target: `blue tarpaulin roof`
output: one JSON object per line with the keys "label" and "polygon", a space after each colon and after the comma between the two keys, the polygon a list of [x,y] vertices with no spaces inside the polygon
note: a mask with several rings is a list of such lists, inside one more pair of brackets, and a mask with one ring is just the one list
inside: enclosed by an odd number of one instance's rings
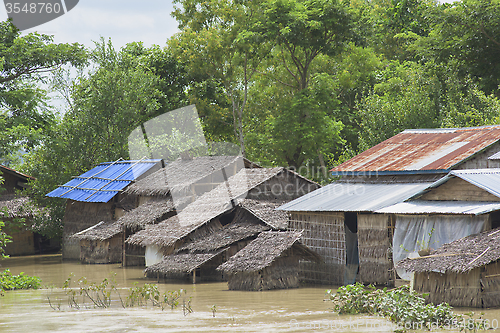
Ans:
{"label": "blue tarpaulin roof", "polygon": [[161,160],[145,160],[131,161],[117,160],[119,161],[101,163],[92,169],[77,177],[47,194],[47,196],[63,198],[86,202],[107,202],[113,198],[119,191],[123,189],[157,164]]}

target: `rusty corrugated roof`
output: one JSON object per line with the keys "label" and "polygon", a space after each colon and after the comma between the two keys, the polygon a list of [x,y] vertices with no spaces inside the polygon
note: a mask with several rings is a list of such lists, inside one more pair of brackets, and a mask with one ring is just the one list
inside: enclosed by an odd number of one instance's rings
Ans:
{"label": "rusty corrugated roof", "polygon": [[406,130],[390,138],[332,169],[333,175],[346,175],[366,172],[393,173],[410,173],[445,172],[449,170],[487,148],[491,145],[500,140],[500,125],[452,129],[426,129]]}

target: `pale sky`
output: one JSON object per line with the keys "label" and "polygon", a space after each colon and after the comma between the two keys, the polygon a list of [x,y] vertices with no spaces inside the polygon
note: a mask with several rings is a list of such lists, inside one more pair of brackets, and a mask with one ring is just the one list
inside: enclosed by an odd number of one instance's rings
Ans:
{"label": "pale sky", "polygon": [[[130,42],[141,41],[148,47],[154,44],[164,46],[168,38],[178,31],[176,21],[171,15],[173,5],[171,0],[162,1],[154,0],[80,0],[77,6],[64,15],[53,20],[24,32],[36,32],[53,35],[56,43],[78,42],[88,47],[94,47],[93,41],[99,40],[101,36],[107,38],[111,37],[113,44],[117,49]],[[5,7],[0,4],[0,20],[7,20],[7,13]],[[444,2],[451,2],[454,0],[440,0]]]}
{"label": "pale sky", "polygon": [[[164,46],[168,38],[178,31],[176,21],[171,15],[173,8],[172,1],[145,0],[80,0],[76,6],[64,15],[46,23],[22,32],[36,32],[53,35],[55,43],[77,42],[89,47],[94,47],[93,41],[99,40],[101,36],[106,38],[110,37],[115,48],[119,48],[130,42],[141,41],[148,47],[154,44]],[[7,13],[5,7],[0,3],[0,20],[7,20]]]}

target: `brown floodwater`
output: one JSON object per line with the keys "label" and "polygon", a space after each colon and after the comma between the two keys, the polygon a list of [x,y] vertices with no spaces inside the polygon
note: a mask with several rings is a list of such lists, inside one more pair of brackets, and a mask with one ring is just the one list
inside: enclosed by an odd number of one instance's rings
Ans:
{"label": "brown floodwater", "polygon": [[[340,316],[332,312],[330,303],[323,301],[327,286],[303,287],[296,289],[255,292],[228,291],[226,283],[202,283],[194,285],[189,283],[162,283],[158,285],[161,292],[182,289],[187,291],[186,296],[192,298],[192,313],[184,315],[182,308],[162,310],[156,307],[137,307],[123,309],[117,296],[113,296],[112,307],[105,309],[94,309],[88,302],[78,310],[68,307],[67,296],[61,288],[65,280],[73,273],[75,281],[84,276],[90,282],[100,282],[114,271],[122,298],[128,295],[128,288],[146,283],[157,283],[143,277],[143,268],[137,267],[122,268],[119,264],[105,265],[83,265],[77,262],[63,262],[60,255],[46,255],[44,256],[17,257],[3,260],[1,269],[9,268],[12,274],[24,273],[39,276],[45,289],[35,290],[8,291],[0,299],[0,332],[258,332],[391,332],[394,328],[389,321],[379,317],[369,316]],[[500,310],[486,310],[484,317],[490,320],[493,324],[500,319]],[[55,307],[60,301],[60,310],[54,310],[49,304],[49,297]],[[216,311],[214,318],[211,308],[215,305]],[[456,312],[468,312],[468,309],[460,309]]]}

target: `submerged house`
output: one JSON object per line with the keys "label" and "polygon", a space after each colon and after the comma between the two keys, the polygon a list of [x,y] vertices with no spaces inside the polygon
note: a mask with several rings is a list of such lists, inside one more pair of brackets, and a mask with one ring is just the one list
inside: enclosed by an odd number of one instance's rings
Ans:
{"label": "submerged house", "polygon": [[224,177],[230,177],[243,168],[252,168],[258,166],[240,156],[202,156],[192,158],[188,157],[181,158],[169,163],[165,167],[134,183],[125,189],[124,194],[136,197],[138,206],[126,213],[117,220],[100,223],[73,235],[72,238],[80,241],[80,258],[83,263],[112,263],[121,262],[123,266],[145,265],[145,248],[132,245],[124,242],[129,236],[143,229],[147,226],[159,223],[175,215],[188,204],[204,193],[214,188],[224,181]]}
{"label": "submerged house", "polygon": [[446,302],[453,306],[483,308],[500,307],[500,227],[459,239],[444,245],[429,255],[422,257],[404,259],[397,264],[399,268],[415,273],[414,284],[414,289],[421,293],[428,293],[427,300],[436,304]]}
{"label": "submerged house", "polygon": [[402,277],[409,279],[409,275],[396,264],[407,257],[415,257],[419,251],[438,248],[446,244],[469,235],[500,227],[500,174],[500,169],[473,169],[452,171],[446,176],[420,191],[406,201],[378,210],[379,213],[395,215],[396,225],[393,241],[394,249],[394,259],[398,273]]}
{"label": "submerged house", "polygon": [[301,244],[300,245],[299,239],[302,233],[294,231],[269,231],[260,233],[258,237],[216,269],[228,275],[228,286],[229,290],[239,290],[260,291],[264,290],[296,288],[299,286],[299,260],[320,261],[320,256]]}
{"label": "submerged house", "polygon": [[290,230],[304,230],[301,242],[322,256],[324,261],[321,265],[307,263],[302,269],[306,280],[315,283],[347,284],[356,281],[391,285],[397,277],[393,263],[393,254],[397,249],[393,243],[394,233],[399,223],[396,218],[396,214],[382,209],[407,200],[454,170],[500,167],[500,125],[492,126],[452,129],[436,129],[406,130],[358,155],[333,169],[332,174],[340,179],[332,184],[291,202],[280,208],[289,212],[290,216],[289,225]]}
{"label": "submerged house", "polygon": [[225,279],[220,272],[215,271],[216,267],[243,247],[264,230],[277,230],[286,228],[286,214],[273,210],[284,203],[300,196],[319,187],[319,185],[283,168],[263,168],[259,169],[243,169],[213,190],[206,193],[187,206],[178,214],[158,224],[148,226],[143,230],[129,237],[127,243],[138,246],[146,247],[146,252],[151,254],[150,260],[146,259],[146,274],[151,277],[186,277],[191,273],[194,280],[215,280]]}
{"label": "submerged house", "polygon": [[[6,209],[7,216],[4,216],[0,219],[7,224],[3,230],[12,238],[12,242],[7,244],[4,251],[8,255],[27,255],[34,254],[41,251],[41,247],[42,237],[33,232],[30,221],[38,211],[31,203],[29,198],[15,193],[28,187],[28,181],[35,178],[24,174],[5,166],[0,165],[0,176],[5,180],[1,187],[5,190],[0,193],[0,209]],[[16,219],[23,219],[26,226],[22,228],[11,226],[9,222]]]}
{"label": "submerged house", "polygon": [[304,280],[310,283],[325,284],[344,284],[353,283],[356,279],[366,283],[389,284],[393,283],[395,279],[392,260],[392,238],[395,222],[394,217],[389,214],[375,214],[374,211],[408,199],[432,183],[398,183],[394,184],[380,183],[333,183],[281,206],[279,210],[287,211],[289,215],[288,230],[303,231],[300,242],[322,256],[322,262],[301,262],[301,272]]}
{"label": "submerged house", "polygon": [[127,161],[120,159],[114,162],[106,162],[100,164],[47,194],[47,196],[67,199],[65,214],[63,220],[63,259],[80,259],[80,240],[70,237],[74,234],[103,222],[115,221],[138,205],[136,197],[123,192],[124,189],[134,182],[143,178],[162,167],[162,160],[149,160],[145,159],[134,161]]}

